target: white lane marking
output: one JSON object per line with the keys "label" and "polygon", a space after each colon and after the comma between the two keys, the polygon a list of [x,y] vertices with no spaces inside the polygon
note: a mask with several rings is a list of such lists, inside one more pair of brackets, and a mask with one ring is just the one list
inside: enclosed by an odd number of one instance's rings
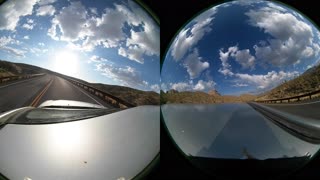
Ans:
{"label": "white lane marking", "polygon": [[0,86],[0,89],[3,88],[13,85],[21,83],[28,81],[34,80],[34,78],[30,78],[32,79],[28,79],[21,81],[20,81],[13,83],[2,86]]}
{"label": "white lane marking", "polygon": [[302,105],[306,105],[311,104],[320,103],[320,101],[313,101],[315,102],[303,103],[289,104],[290,103],[286,104],[285,103],[281,104],[267,104],[270,105],[276,105],[274,106],[281,105],[285,106],[288,105],[295,105],[293,106]]}
{"label": "white lane marking", "polygon": [[100,105],[106,107],[103,105],[95,99],[81,89],[75,85],[70,82],[66,80],[68,82],[71,84],[83,93],[89,97]]}

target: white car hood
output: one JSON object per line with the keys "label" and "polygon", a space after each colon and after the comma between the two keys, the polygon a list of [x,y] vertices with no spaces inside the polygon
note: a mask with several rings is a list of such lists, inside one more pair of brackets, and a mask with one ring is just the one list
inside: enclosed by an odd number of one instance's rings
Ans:
{"label": "white car hood", "polygon": [[95,104],[85,102],[69,100],[48,100],[39,105],[39,108],[49,106],[64,106],[69,107],[67,106],[76,107],[81,107],[98,108],[105,108],[105,107]]}
{"label": "white car hood", "polygon": [[31,179],[33,180],[70,179],[82,180],[93,179],[98,180],[127,179],[131,179],[139,173],[153,160],[160,150],[160,110],[159,106],[140,106],[137,107],[90,119],[64,123],[37,125],[26,125],[8,124],[0,130],[0,173],[10,179],[17,180]]}

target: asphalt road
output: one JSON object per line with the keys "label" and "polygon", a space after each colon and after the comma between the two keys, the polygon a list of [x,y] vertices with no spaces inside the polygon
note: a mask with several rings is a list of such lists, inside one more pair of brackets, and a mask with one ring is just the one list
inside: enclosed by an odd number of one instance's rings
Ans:
{"label": "asphalt road", "polygon": [[102,105],[106,107],[110,107],[111,106],[88,92],[59,77],[52,75],[46,75],[42,76],[33,78],[25,80],[22,80],[3,85],[0,85],[0,112],[2,112],[22,107],[28,106],[32,106],[36,107],[46,100],[71,100],[87,102]]}
{"label": "asphalt road", "polygon": [[277,110],[292,114],[297,116],[315,119],[319,119],[320,121],[320,101],[314,101],[316,102],[311,102],[292,104],[261,104],[272,108],[278,109]]}
{"label": "asphalt road", "polygon": [[295,104],[271,104],[253,103],[249,103],[253,108],[288,132],[301,139],[308,142],[315,144],[320,144],[320,114],[318,110],[320,106],[319,100],[314,102],[303,103]]}

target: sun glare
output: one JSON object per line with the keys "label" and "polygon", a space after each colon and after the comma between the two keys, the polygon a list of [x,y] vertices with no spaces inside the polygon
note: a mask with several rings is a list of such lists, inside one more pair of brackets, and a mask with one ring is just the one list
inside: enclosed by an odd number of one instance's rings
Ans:
{"label": "sun glare", "polygon": [[76,76],[76,75],[78,71],[78,57],[74,52],[70,51],[59,51],[54,57],[54,71],[67,75],[72,76]]}

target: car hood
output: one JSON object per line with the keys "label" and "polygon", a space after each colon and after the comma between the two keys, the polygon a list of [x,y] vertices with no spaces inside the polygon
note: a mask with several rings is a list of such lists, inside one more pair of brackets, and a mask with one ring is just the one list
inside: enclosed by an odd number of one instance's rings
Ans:
{"label": "car hood", "polygon": [[159,106],[139,106],[110,114],[85,120],[54,124],[34,125],[26,125],[8,124],[0,130],[0,173],[10,179],[78,179],[131,179],[143,170],[156,156],[160,150],[160,137]]}
{"label": "car hood", "polygon": [[106,108],[103,106],[99,105],[85,102],[69,100],[48,100],[39,105],[39,108],[44,107],[53,107],[57,106],[62,107],[78,107],[95,108]]}

